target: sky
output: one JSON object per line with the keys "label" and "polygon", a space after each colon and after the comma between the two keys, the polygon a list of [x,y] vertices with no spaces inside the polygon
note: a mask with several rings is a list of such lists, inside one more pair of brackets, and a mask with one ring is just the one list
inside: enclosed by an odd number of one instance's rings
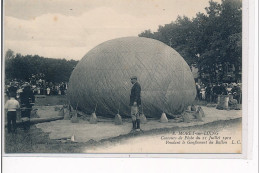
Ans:
{"label": "sky", "polygon": [[[131,36],[138,36],[141,32],[149,29],[153,32],[157,30],[159,25],[164,25],[176,20],[177,16],[186,16],[190,18],[195,17],[198,12],[204,13],[209,0],[6,0],[4,3],[4,51],[10,49],[17,53],[34,55],[38,55],[50,58],[61,58],[79,60],[91,49],[105,41],[116,38]],[[215,0],[213,1],[221,2],[221,0]]]}

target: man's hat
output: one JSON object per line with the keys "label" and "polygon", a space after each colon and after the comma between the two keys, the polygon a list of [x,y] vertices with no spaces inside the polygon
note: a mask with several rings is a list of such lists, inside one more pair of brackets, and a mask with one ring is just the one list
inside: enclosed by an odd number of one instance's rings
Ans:
{"label": "man's hat", "polygon": [[137,79],[137,76],[133,76],[129,79]]}

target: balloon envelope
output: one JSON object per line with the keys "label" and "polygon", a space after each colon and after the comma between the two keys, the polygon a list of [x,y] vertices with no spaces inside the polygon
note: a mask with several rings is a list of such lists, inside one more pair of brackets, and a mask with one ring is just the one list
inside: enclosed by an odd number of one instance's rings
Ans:
{"label": "balloon envelope", "polygon": [[123,116],[130,116],[130,109],[129,105],[130,99],[130,93],[132,85],[130,79],[131,76],[137,76],[142,89],[141,93],[142,105],[143,111],[147,117],[160,117],[163,111],[169,115],[173,115],[182,112],[186,106],[192,104],[195,98],[196,94],[195,84],[193,76],[189,67],[185,61],[174,49],[159,41],[152,39],[140,37],[126,37],[107,41],[95,47],[86,54],[76,66],[71,75],[68,87],[68,96],[70,103],[74,108],[78,105],[78,108],[87,113],[93,113],[96,108],[97,116],[109,116],[113,117],[119,112]]}

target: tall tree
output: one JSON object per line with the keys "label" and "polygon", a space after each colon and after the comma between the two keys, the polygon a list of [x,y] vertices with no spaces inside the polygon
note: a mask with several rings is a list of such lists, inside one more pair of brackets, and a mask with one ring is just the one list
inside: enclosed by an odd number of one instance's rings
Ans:
{"label": "tall tree", "polygon": [[172,22],[163,26],[159,26],[158,31],[153,33],[149,30],[148,30],[138,35],[141,37],[145,37],[157,39],[172,47],[180,53],[189,65],[196,65],[199,69],[200,74],[210,74],[209,75],[211,81],[218,80],[222,80],[225,73],[224,68],[233,63],[235,68],[235,72],[238,78],[239,77],[239,73],[242,63],[242,0],[222,0],[222,3],[220,4],[211,0],[208,7],[205,7],[206,13],[199,13],[192,19],[185,17],[178,17],[175,22]]}

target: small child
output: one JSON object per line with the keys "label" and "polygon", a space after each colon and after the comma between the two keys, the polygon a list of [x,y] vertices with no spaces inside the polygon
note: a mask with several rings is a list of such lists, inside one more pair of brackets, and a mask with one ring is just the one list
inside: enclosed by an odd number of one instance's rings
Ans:
{"label": "small child", "polygon": [[17,109],[21,109],[20,108],[19,102],[15,99],[15,94],[11,94],[10,97],[10,99],[6,102],[5,106],[5,110],[7,110],[7,123],[8,133],[12,132],[12,131],[11,124],[13,128],[13,132],[16,133],[16,119]]}

